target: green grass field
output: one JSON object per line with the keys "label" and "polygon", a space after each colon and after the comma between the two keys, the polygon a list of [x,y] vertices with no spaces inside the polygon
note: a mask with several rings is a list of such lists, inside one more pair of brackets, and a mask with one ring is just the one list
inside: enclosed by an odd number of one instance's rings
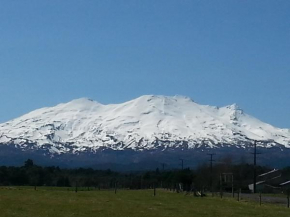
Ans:
{"label": "green grass field", "polygon": [[268,217],[273,216],[277,217],[290,216],[290,210],[285,207],[270,205],[265,205],[259,206],[259,204],[244,201],[240,202],[227,198],[221,199],[217,197],[204,197],[202,198],[169,192],[162,190],[157,190],[157,194],[154,198],[152,190],[121,190],[114,194],[114,191],[79,191],[77,193],[60,188],[39,188],[35,191],[32,187],[26,188],[0,188],[0,216],[7,217],[68,217],[76,216],[77,217],[89,216],[106,217],[152,217],[180,217],[193,216],[204,217],[202,216],[227,217],[232,216],[237,217],[241,216],[245,217],[262,216]]}

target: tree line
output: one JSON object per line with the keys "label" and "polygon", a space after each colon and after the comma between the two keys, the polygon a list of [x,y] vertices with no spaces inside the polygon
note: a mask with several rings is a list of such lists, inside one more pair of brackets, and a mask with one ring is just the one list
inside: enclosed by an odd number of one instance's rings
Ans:
{"label": "tree line", "polygon": [[[211,186],[215,190],[220,189],[220,174],[227,173],[233,174],[235,188],[238,189],[248,190],[248,186],[253,180],[253,165],[245,163],[237,164],[232,164],[230,159],[225,159],[223,163],[215,164],[211,170],[209,164],[200,165],[194,169],[186,168],[182,169],[166,170],[159,168],[149,171],[119,172],[109,170],[97,170],[90,168],[80,168],[70,169],[53,166],[44,167],[34,164],[33,160],[29,159],[21,167],[5,166],[0,166],[0,185],[5,186],[48,186],[71,187],[77,186],[99,188],[105,189],[117,187],[119,188],[138,189],[158,187],[174,189],[178,186],[182,185],[184,190],[189,190],[193,188],[200,189],[210,190]],[[261,166],[257,166],[257,175],[269,171],[271,168]],[[290,167],[281,170],[285,177],[290,177]],[[224,183],[225,190],[231,186]]]}

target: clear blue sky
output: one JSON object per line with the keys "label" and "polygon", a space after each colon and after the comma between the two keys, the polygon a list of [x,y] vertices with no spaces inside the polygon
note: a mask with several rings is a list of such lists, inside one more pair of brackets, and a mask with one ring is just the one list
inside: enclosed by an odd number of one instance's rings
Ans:
{"label": "clear blue sky", "polygon": [[290,0],[225,0],[213,1],[201,0],[157,0],[126,0],[122,1],[98,0],[77,1],[73,0],[30,0],[22,1],[0,0],[0,91],[1,95],[0,122],[4,122],[41,107],[51,106],[77,98],[88,97],[105,104],[123,102],[145,94],[172,95],[186,95],[199,103],[220,106],[236,103],[247,113],[278,127],[290,128]]}

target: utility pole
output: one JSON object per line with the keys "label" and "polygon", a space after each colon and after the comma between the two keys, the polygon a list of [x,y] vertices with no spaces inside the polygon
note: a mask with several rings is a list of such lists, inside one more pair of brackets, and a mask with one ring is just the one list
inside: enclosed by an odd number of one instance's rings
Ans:
{"label": "utility pole", "polygon": [[212,153],[213,154],[206,154],[210,156],[210,161],[209,159],[210,163],[210,184],[211,192],[213,195],[213,182],[212,177],[213,163],[215,160],[213,160],[213,155],[216,155]]}
{"label": "utility pole", "polygon": [[179,159],[181,162],[181,167],[183,171],[184,165],[184,159]]}
{"label": "utility pole", "polygon": [[162,165],[162,169],[164,172],[165,167],[165,163],[160,164]]}
{"label": "utility pole", "polygon": [[[165,168],[165,163],[160,164],[162,165],[162,172],[164,172]],[[163,182],[161,180],[161,188],[163,188]]]}
{"label": "utility pole", "polygon": [[222,199],[223,193],[223,187],[222,184],[223,186],[222,178],[222,174],[220,174],[220,196]]}
{"label": "utility pole", "polygon": [[258,141],[254,140],[254,153],[252,153],[254,156],[254,169],[253,173],[254,171],[253,176],[253,193],[256,193],[256,176],[257,178],[256,169],[256,162],[257,154],[261,154],[262,153],[257,153],[257,142]]}

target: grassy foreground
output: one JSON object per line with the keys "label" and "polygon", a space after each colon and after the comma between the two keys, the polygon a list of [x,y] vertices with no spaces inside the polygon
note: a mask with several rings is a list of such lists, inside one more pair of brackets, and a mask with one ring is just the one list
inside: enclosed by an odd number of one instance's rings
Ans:
{"label": "grassy foreground", "polygon": [[61,189],[40,188],[36,191],[31,188],[22,188],[8,189],[2,188],[0,191],[0,212],[3,217],[73,217],[88,217],[92,216],[103,217],[168,217],[177,217],[196,216],[201,217],[205,216],[226,217],[232,216],[236,217],[243,216],[257,216],[261,217],[280,216],[278,217],[290,216],[290,210],[284,207],[272,205],[263,205],[260,207],[257,203],[243,202],[238,202],[232,199],[221,199],[217,197],[210,197],[198,198],[181,194],[173,193],[161,190],[157,190],[157,194],[154,198],[152,190],[120,190],[115,196],[114,191],[80,191],[77,193]]}

